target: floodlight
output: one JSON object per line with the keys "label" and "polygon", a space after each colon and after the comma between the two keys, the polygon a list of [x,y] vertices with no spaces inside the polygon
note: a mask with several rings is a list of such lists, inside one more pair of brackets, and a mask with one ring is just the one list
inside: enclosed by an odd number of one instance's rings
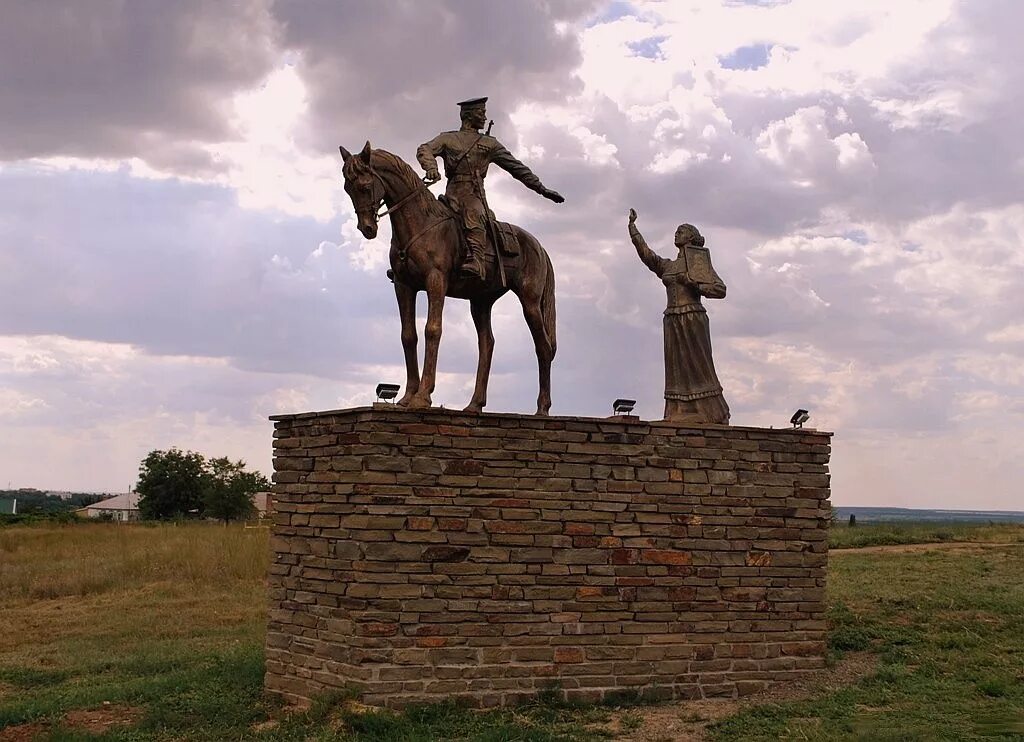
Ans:
{"label": "floodlight", "polygon": [[790,422],[794,428],[802,428],[803,424],[808,420],[810,416],[807,410],[803,409],[798,409],[793,415]]}
{"label": "floodlight", "polygon": [[376,387],[376,396],[378,400],[384,402],[394,400],[400,388],[400,384],[380,383]]}
{"label": "floodlight", "polygon": [[613,403],[613,411],[615,415],[629,415],[633,410],[637,400],[625,399],[620,398],[615,400]]}

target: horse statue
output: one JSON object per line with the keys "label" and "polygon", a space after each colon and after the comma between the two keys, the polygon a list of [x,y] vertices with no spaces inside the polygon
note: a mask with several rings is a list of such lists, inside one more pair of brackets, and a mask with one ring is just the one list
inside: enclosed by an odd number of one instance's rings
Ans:
{"label": "horse statue", "polygon": [[[356,211],[358,231],[367,239],[376,238],[380,216],[391,215],[392,237],[389,259],[401,320],[401,335],[407,371],[406,392],[397,405],[412,408],[430,408],[435,382],[438,349],[442,331],[442,312],[446,296],[468,300],[478,336],[478,363],[474,393],[465,411],[478,413],[485,407],[494,341],[491,326],[491,313],[494,302],[510,290],[518,296],[535,346],[539,370],[539,390],[536,415],[550,414],[550,367],[556,351],[554,273],[550,258],[537,239],[519,226],[508,225],[509,237],[519,243],[519,254],[511,257],[490,249],[485,280],[458,274],[462,244],[461,226],[453,210],[438,200],[411,167],[398,156],[381,149],[372,149],[369,140],[357,156],[342,148],[344,187]],[[426,344],[422,377],[418,369],[416,315],[416,294],[421,291],[427,292],[428,308],[425,330]]]}

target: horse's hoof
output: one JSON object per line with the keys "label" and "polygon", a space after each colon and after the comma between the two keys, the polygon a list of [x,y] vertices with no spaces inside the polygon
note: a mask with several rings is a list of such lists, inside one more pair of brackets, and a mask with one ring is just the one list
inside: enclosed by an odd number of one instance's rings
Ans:
{"label": "horse's hoof", "polygon": [[480,414],[483,410],[483,405],[471,403],[463,409],[463,412],[469,413]]}
{"label": "horse's hoof", "polygon": [[545,417],[550,416],[549,408],[542,408],[540,406],[534,416],[538,416]]}
{"label": "horse's hoof", "polygon": [[408,409],[426,409],[431,407],[431,399],[415,396],[410,401],[408,405]]}
{"label": "horse's hoof", "polygon": [[403,396],[395,405],[399,407],[405,408],[410,406],[414,395],[408,394],[410,395]]}

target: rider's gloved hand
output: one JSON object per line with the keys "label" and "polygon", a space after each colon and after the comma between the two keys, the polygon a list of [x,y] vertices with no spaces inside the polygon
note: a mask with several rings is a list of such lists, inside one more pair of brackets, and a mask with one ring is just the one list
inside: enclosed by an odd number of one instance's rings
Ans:
{"label": "rider's gloved hand", "polygon": [[438,170],[434,169],[426,172],[425,176],[425,180],[428,184],[432,184],[438,182],[441,178]]}
{"label": "rider's gloved hand", "polygon": [[565,200],[563,196],[556,191],[549,189],[545,188],[541,193],[544,197],[549,199],[556,203],[563,203]]}

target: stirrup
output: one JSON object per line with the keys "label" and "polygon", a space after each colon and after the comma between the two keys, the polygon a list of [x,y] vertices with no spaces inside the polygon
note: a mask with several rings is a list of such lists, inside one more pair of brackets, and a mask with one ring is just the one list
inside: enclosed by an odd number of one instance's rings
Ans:
{"label": "stirrup", "polygon": [[485,268],[482,262],[483,261],[470,259],[463,263],[460,267],[459,271],[461,275],[475,277],[485,281]]}

